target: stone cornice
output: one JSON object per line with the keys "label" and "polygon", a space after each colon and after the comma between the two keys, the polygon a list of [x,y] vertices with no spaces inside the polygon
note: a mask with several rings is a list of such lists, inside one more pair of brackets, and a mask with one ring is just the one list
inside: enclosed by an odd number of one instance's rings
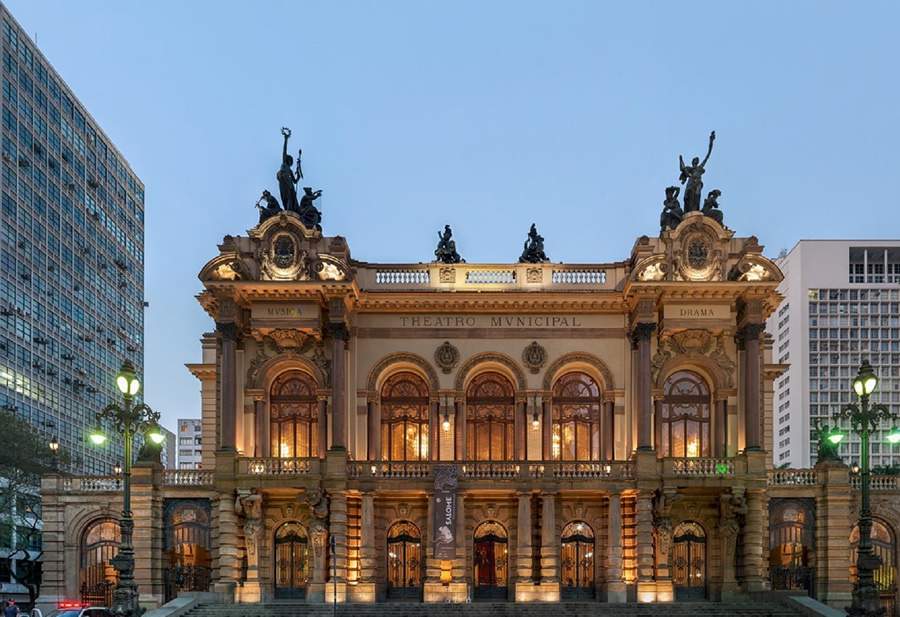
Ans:
{"label": "stone cornice", "polygon": [[517,312],[523,313],[548,311],[586,313],[621,313],[626,308],[618,292],[481,292],[452,292],[410,292],[362,293],[356,304],[356,309],[361,312]]}
{"label": "stone cornice", "polygon": [[184,365],[191,373],[201,381],[215,379],[216,373],[216,365],[213,363],[209,364],[199,363],[188,363]]}

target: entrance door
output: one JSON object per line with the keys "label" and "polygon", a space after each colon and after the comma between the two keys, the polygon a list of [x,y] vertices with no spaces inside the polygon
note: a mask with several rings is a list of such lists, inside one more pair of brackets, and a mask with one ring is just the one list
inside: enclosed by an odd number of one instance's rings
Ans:
{"label": "entrance door", "polygon": [[594,552],[595,542],[593,530],[588,524],[582,521],[569,522],[564,528],[561,537],[561,566],[562,572],[561,591],[563,599],[592,599],[595,595],[594,572]]}
{"label": "entrance door", "polygon": [[303,527],[298,522],[287,522],[277,529],[275,539],[275,598],[280,599],[304,599],[310,576],[311,560],[308,537]]}
{"label": "entrance door", "polygon": [[677,600],[691,600],[704,599],[706,595],[706,534],[702,527],[694,522],[681,522],[675,530],[673,541],[673,575]]}
{"label": "entrance door", "polygon": [[164,520],[165,524],[165,557],[167,564],[165,579],[165,597],[168,602],[182,592],[207,592],[209,587],[211,567],[209,520],[209,503],[197,500],[171,500],[166,504]]}
{"label": "entrance door", "polygon": [[[887,525],[880,520],[874,518],[870,536],[874,553],[880,560],[880,565],[874,572],[875,583],[879,592],[881,607],[885,609],[885,616],[893,617],[898,614],[896,601],[897,589],[894,535]],[[857,579],[857,548],[859,540],[859,526],[854,526],[850,538],[851,557],[850,578],[855,583]]]}
{"label": "entrance door", "polygon": [[403,599],[418,600],[421,596],[422,550],[420,530],[412,523],[408,521],[400,521],[391,526],[388,532],[387,542],[388,558],[388,583],[387,594],[390,599]]}
{"label": "entrance door", "polygon": [[495,521],[487,521],[480,524],[475,530],[474,547],[474,599],[479,600],[505,600],[508,596],[508,535],[503,525]]}
{"label": "entrance door", "polygon": [[814,503],[805,499],[776,499],[770,501],[770,519],[769,562],[770,579],[773,590],[805,591],[812,596],[814,589],[813,582],[814,574],[811,565],[814,561],[812,553],[815,545]]}

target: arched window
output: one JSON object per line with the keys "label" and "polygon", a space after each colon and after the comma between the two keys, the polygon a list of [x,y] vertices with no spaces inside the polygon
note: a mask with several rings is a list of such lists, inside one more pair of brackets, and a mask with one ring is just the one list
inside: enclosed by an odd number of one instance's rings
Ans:
{"label": "arched window", "polygon": [[279,599],[286,598],[304,598],[312,570],[312,560],[308,536],[300,522],[290,521],[281,525],[276,531],[274,540],[275,550],[275,597]]}
{"label": "arched window", "polygon": [[168,600],[174,599],[180,592],[208,591],[211,565],[210,542],[209,509],[208,503],[189,501],[180,503],[177,501],[167,504],[165,520],[165,554],[167,567],[165,573],[165,593]]}
{"label": "arched window", "polygon": [[680,371],[669,376],[664,385],[664,396],[660,406],[660,417],[658,423],[660,457],[705,457],[710,455],[710,390],[701,376],[689,371]]}
{"label": "arched window", "polygon": [[497,372],[486,372],[475,377],[468,387],[466,394],[466,435],[467,457],[473,460],[511,460],[514,455],[514,431],[515,399],[513,386],[507,378]]}
{"label": "arched window", "polygon": [[110,562],[118,553],[121,537],[120,526],[116,520],[105,519],[97,521],[88,526],[83,534],[80,550],[80,585],[82,602],[92,605],[111,606],[112,592],[118,581],[118,573]]}
{"label": "arched window", "polygon": [[309,375],[300,371],[290,371],[279,376],[272,385],[270,392],[271,456],[279,458],[314,457],[319,455],[318,414],[315,382]]}
{"label": "arched window", "polygon": [[584,461],[600,459],[600,423],[601,405],[600,390],[595,380],[583,372],[572,372],[564,375],[557,380],[553,388],[553,412],[552,455],[555,460],[575,460]]}
{"label": "arched window", "polygon": [[417,526],[408,521],[399,521],[389,528],[387,538],[388,560],[388,596],[392,598],[414,597],[418,595],[421,582],[423,560],[421,535]]}
{"label": "arched window", "polygon": [[381,390],[382,444],[385,459],[395,461],[428,460],[429,434],[428,426],[429,412],[429,393],[427,384],[416,374],[409,372],[400,372],[388,378]]}
{"label": "arched window", "polygon": [[[874,581],[879,593],[881,605],[885,610],[885,614],[889,617],[896,615],[897,576],[896,567],[896,547],[892,530],[881,520],[873,519],[870,536],[874,554],[880,558],[882,564],[874,571]],[[856,524],[851,531],[850,540],[850,579],[854,584],[858,579],[857,565],[857,551],[859,540],[859,528]]]}
{"label": "arched window", "polygon": [[772,588],[776,590],[812,590],[812,579],[813,571],[810,566],[814,562],[815,538],[814,504],[804,499],[775,499],[770,502],[769,527],[769,571]]}

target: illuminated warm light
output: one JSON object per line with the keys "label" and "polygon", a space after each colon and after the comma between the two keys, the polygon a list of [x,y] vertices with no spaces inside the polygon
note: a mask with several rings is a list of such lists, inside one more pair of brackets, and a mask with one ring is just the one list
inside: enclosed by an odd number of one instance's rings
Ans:
{"label": "illuminated warm light", "polygon": [[280,445],[280,457],[282,458],[286,458],[289,456],[290,450],[289,445],[285,442],[281,442]]}
{"label": "illuminated warm light", "polygon": [[59,449],[60,445],[58,439],[54,436],[50,441],[48,445],[49,449],[54,453],[56,453]]}
{"label": "illuminated warm light", "polygon": [[878,379],[867,359],[862,364],[856,377],[853,382],[853,388],[858,396],[868,396],[877,388]]}
{"label": "illuminated warm light", "polygon": [[700,456],[700,447],[699,440],[695,438],[688,440],[686,455],[691,458]]}
{"label": "illuminated warm light", "polygon": [[540,423],[539,418],[537,413],[536,412],[533,414],[532,421],[532,428],[536,430],[539,428]]}
{"label": "illuminated warm light", "polygon": [[450,428],[450,423],[449,416],[445,414],[442,423],[442,428],[444,432],[449,432]]}

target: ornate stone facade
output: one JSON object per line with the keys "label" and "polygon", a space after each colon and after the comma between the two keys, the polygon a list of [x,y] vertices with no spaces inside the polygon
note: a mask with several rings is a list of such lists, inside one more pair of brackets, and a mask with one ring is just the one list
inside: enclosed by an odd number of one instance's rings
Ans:
{"label": "ornate stone facade", "polygon": [[[652,602],[704,597],[716,599],[799,584],[821,600],[840,607],[849,600],[851,478],[845,466],[829,464],[814,470],[771,470],[772,381],[784,367],[774,364],[761,326],[781,301],[775,289],[782,276],[753,237],[742,239],[710,217],[690,211],[674,229],[638,239],[628,260],[605,264],[554,263],[377,265],[352,260],[346,241],[305,227],[296,214],[282,211],[240,237],[226,237],[199,276],[204,288],[198,297],[217,329],[203,338],[203,361],[188,366],[202,383],[204,472],[162,472],[151,464],[138,465],[134,479],[138,577],[144,603],[157,605],[179,591],[206,588],[238,603],[302,597],[311,602],[376,601],[391,597],[460,602],[483,597],[517,601],[579,599]],[[44,601],[90,592],[108,573],[91,556],[94,524],[118,519],[119,486],[115,478],[44,478],[45,556]],[[895,534],[899,487],[885,480],[876,490],[875,507]],[[786,553],[775,530],[810,524],[803,551]],[[169,519],[167,503],[200,502],[209,516],[203,527],[193,515]],[[457,483],[437,482],[450,468]]]}

